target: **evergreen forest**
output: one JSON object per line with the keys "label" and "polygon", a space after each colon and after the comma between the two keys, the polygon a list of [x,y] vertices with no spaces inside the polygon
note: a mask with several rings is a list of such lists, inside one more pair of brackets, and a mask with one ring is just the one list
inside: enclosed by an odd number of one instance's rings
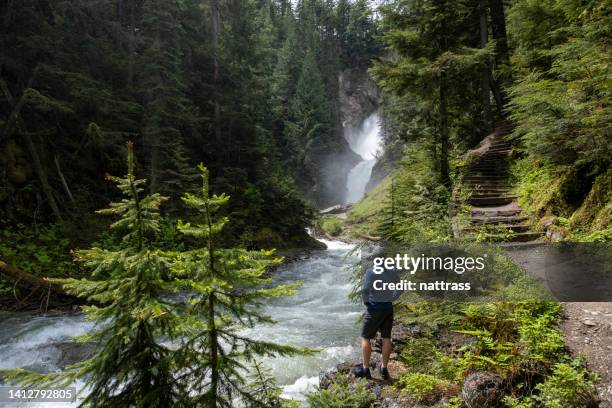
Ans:
{"label": "evergreen forest", "polygon": [[[358,353],[335,356],[325,350],[358,338],[358,326],[342,326],[341,319],[362,310],[346,290],[320,299],[341,298],[338,315],[318,315],[327,329],[308,320],[309,306],[289,313],[317,283],[308,275],[338,270],[333,285],[354,284],[361,277],[339,272],[361,246],[392,244],[514,244],[526,249],[588,243],[610,262],[612,233],[612,4],[606,0],[3,0],[0,5],[0,332],[0,385],[78,387],[77,407],[310,407],[314,408],[427,407],[585,408],[612,405],[612,321],[612,302],[582,306],[551,300],[524,301],[533,287],[521,280],[488,294],[488,302],[434,302],[404,297],[396,306],[391,381],[356,379],[347,368]],[[38,318],[58,333],[69,328],[71,333],[42,341],[62,363],[21,362],[10,355],[12,349],[36,356],[19,333],[37,336]],[[514,277],[518,267],[498,253],[498,267]],[[376,143],[368,158],[361,152],[363,136]],[[339,336],[322,345],[303,339],[324,337],[322,331]],[[302,378],[316,378],[303,389],[296,386]],[[585,347],[588,336],[601,346]],[[363,190],[353,202],[355,184]]]}

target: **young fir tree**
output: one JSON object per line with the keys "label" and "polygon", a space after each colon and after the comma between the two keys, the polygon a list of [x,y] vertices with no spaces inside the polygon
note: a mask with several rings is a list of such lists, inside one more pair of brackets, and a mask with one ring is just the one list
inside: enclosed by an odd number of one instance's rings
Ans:
{"label": "young fir tree", "polygon": [[250,404],[250,408],[268,408],[272,407],[295,408],[300,406],[299,401],[291,400],[292,401],[283,400],[281,396],[282,390],[276,385],[275,380],[270,370],[263,366],[261,363],[255,362],[251,368],[251,372],[249,376],[249,392],[259,396],[258,401]]}
{"label": "young fir tree", "polygon": [[198,294],[192,298],[193,312],[189,319],[184,322],[189,329],[188,341],[183,344],[182,351],[185,370],[181,380],[191,385],[191,404],[200,407],[232,407],[240,400],[247,406],[265,406],[264,402],[270,398],[269,393],[262,393],[260,387],[249,386],[246,376],[248,372],[247,363],[254,362],[257,357],[306,353],[311,351],[254,339],[241,334],[241,330],[260,324],[268,324],[274,321],[260,311],[264,301],[293,294],[297,285],[270,286],[271,280],[266,273],[266,268],[278,263],[280,259],[271,257],[273,251],[251,251],[240,248],[222,248],[217,245],[217,236],[228,221],[227,217],[220,216],[218,212],[230,200],[228,195],[209,195],[208,169],[199,164],[202,186],[198,194],[186,193],[183,198],[185,204],[199,213],[200,221],[194,224],[179,222],[178,227],[184,234],[202,242],[203,247],[183,253],[180,268],[194,278],[189,288]]}
{"label": "young fir tree", "polygon": [[145,181],[134,177],[134,156],[132,145],[128,143],[128,173],[124,178],[108,176],[121,191],[124,198],[97,213],[119,217],[110,228],[123,236],[121,246],[108,248],[94,247],[76,252],[76,259],[93,270],[90,279],[72,279],[58,280],[68,293],[85,299],[92,304],[83,308],[88,318],[98,324],[95,331],[80,338],[81,342],[91,342],[98,345],[97,352],[90,358],[67,368],[64,373],[45,375],[16,370],[10,374],[17,380],[24,383],[68,385],[82,378],[89,393],[82,402],[82,407],[161,407],[176,406],[183,392],[173,377],[175,367],[173,351],[165,344],[179,335],[181,306],[165,299],[163,294],[182,286],[179,279],[169,280],[172,258],[152,245],[150,239],[158,233],[160,220],[159,207],[167,198],[158,194],[141,197]]}

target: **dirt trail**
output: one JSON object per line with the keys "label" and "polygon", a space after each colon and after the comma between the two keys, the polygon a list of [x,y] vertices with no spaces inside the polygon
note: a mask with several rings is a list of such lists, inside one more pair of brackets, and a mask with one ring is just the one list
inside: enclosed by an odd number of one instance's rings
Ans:
{"label": "dirt trail", "polygon": [[[600,408],[612,408],[612,302],[562,302],[564,309],[565,318],[561,326],[567,345],[574,356],[581,355],[586,358],[588,367],[599,376],[597,387],[601,399]],[[542,280],[546,279],[547,270],[546,259],[546,244],[526,243],[528,244],[514,244],[508,247],[508,254],[519,265],[532,275]]]}
{"label": "dirt trail", "polygon": [[576,302],[574,303],[563,303],[565,310],[566,319],[563,323],[562,328],[568,346],[574,355],[582,355],[586,357],[589,368],[599,376],[597,387],[601,399],[600,408],[612,408],[612,302]]}

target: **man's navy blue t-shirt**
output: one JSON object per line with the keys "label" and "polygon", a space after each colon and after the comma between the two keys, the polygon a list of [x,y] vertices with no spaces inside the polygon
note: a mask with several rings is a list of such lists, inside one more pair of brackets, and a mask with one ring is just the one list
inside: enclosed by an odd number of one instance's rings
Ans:
{"label": "man's navy blue t-shirt", "polygon": [[401,295],[401,291],[395,290],[376,290],[374,287],[374,282],[378,280],[381,281],[377,286],[382,288],[382,283],[400,283],[400,276],[396,269],[385,269],[382,273],[378,274],[374,273],[373,267],[367,269],[363,279],[362,290],[362,299],[368,310],[384,310],[392,308],[393,306],[392,302],[396,300]]}

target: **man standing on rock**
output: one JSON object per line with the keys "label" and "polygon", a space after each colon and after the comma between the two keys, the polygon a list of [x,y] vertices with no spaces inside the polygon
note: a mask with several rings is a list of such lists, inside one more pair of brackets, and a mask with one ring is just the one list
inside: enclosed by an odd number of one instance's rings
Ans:
{"label": "man standing on rock", "polygon": [[391,335],[393,323],[393,302],[401,295],[401,291],[395,290],[388,290],[389,283],[400,283],[399,273],[394,269],[385,269],[377,274],[371,266],[364,275],[361,296],[366,309],[363,318],[360,337],[362,356],[362,365],[352,370],[356,377],[371,378],[370,367],[370,358],[372,350],[371,341],[380,330],[382,341],[382,360],[379,370],[381,377],[385,380],[391,379],[387,367],[392,348]]}

